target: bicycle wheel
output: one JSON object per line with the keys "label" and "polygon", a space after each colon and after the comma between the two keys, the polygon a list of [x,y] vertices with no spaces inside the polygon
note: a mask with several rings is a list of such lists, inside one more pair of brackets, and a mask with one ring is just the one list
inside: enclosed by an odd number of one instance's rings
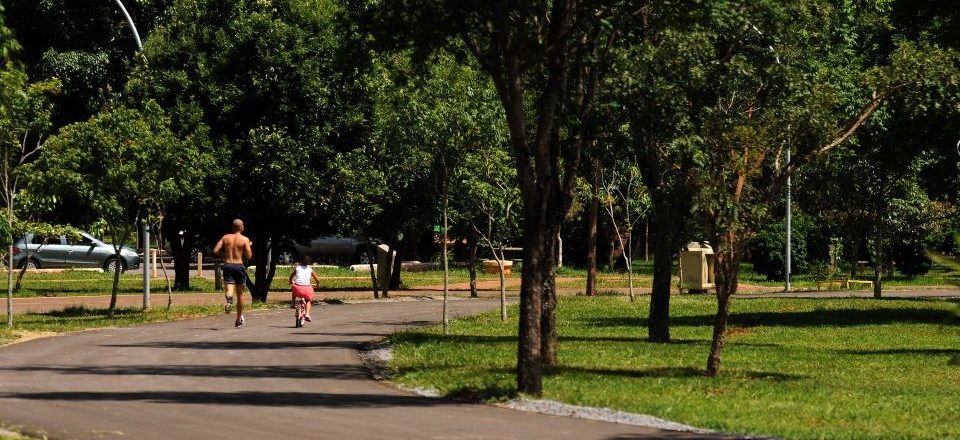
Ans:
{"label": "bicycle wheel", "polygon": [[296,303],[296,313],[295,328],[299,328],[303,326],[304,306],[302,299],[298,299]]}

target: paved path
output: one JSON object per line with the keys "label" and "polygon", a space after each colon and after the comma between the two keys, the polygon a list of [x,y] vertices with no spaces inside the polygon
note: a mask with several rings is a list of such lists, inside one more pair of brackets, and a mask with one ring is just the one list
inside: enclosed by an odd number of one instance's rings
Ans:
{"label": "paved path", "polygon": [[[229,315],[186,321],[82,332],[60,337],[28,341],[0,349],[0,420],[57,439],[252,439],[305,438],[356,439],[412,438],[519,439],[551,438],[590,439],[688,438],[694,435],[514,411],[483,405],[458,403],[415,396],[370,379],[356,354],[358,345],[406,326],[435,322],[440,304],[434,301],[399,302],[320,306],[315,311],[315,322],[294,330],[290,310],[264,310],[250,314],[247,325],[236,330]],[[451,301],[453,315],[465,315],[495,307],[495,300]]]}

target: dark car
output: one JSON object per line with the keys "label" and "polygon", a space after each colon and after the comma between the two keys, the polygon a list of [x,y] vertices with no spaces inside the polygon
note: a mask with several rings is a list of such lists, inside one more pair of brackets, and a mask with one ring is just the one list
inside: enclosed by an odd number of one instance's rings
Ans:
{"label": "dark car", "polygon": [[29,269],[50,268],[101,268],[108,272],[118,269],[122,271],[139,267],[140,263],[140,258],[136,251],[129,247],[122,247],[119,261],[116,257],[114,247],[101,241],[86,233],[81,232],[78,236],[66,235],[47,237],[37,236],[33,234],[27,234],[19,239],[14,245],[14,265],[21,268],[25,267]]}
{"label": "dark car", "polygon": [[279,263],[285,265],[295,263],[301,255],[308,255],[317,262],[323,262],[345,264],[366,264],[370,262],[368,251],[368,240],[362,238],[352,237],[323,236],[314,239],[307,243],[296,243],[292,245],[282,246],[279,257]]}

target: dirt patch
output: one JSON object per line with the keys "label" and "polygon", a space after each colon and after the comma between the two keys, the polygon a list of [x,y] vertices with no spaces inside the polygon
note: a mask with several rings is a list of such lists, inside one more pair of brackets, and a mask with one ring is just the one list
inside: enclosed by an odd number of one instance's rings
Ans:
{"label": "dirt patch", "polygon": [[59,333],[55,332],[45,331],[36,331],[18,330],[13,332],[12,332],[15,339],[4,345],[10,345],[24,342],[36,339],[45,338],[58,335]]}
{"label": "dirt patch", "polygon": [[732,337],[742,336],[747,334],[752,333],[752,328],[748,327],[734,327],[727,330],[727,336]]}

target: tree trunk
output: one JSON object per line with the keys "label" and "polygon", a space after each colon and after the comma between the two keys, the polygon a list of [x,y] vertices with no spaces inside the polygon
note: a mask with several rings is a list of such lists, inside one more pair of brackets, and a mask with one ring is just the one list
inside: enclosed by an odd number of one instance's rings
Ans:
{"label": "tree trunk", "polygon": [[558,228],[556,235],[555,253],[556,257],[556,268],[563,268],[563,240],[561,234],[561,230]]}
{"label": "tree trunk", "polygon": [[[122,248],[115,245],[114,248],[117,267],[114,269],[110,304],[108,310],[108,317],[112,319],[114,316],[116,307],[120,274],[119,266],[120,264],[121,258],[120,249]],[[114,243],[118,242],[115,236]]]}
{"label": "tree trunk", "polygon": [[648,340],[651,342],[666,343],[670,341],[670,322],[669,309],[671,289],[673,242],[670,213],[670,209],[667,203],[657,200],[655,204],[655,215],[653,221],[653,227],[654,261],[652,287],[648,325]]}
{"label": "tree trunk", "polygon": [[644,261],[649,261],[649,219],[646,219],[644,223],[645,227],[644,242]]}
{"label": "tree trunk", "polygon": [[276,259],[271,251],[271,247],[266,237],[257,237],[253,242],[253,257],[255,264],[255,271],[254,282],[252,286],[248,283],[251,295],[253,301],[266,302],[269,290],[275,271],[275,263]]}
{"label": "tree trunk", "polygon": [[876,232],[877,234],[875,244],[875,250],[876,256],[874,276],[874,293],[873,291],[874,298],[879,299],[882,297],[882,272],[884,264],[883,247],[884,236],[883,235],[883,220],[881,217],[877,224]]}
{"label": "tree trunk", "polygon": [[[14,268],[13,261],[13,249],[14,245],[13,232],[13,211],[12,196],[8,190],[7,197],[8,202],[7,211],[8,230],[10,233],[10,246],[8,247],[7,260],[8,271],[7,276],[8,286],[6,310],[7,316],[7,327],[12,329],[13,325],[13,272]],[[25,248],[30,247],[25,244]]]}
{"label": "tree trunk", "polygon": [[497,260],[499,268],[500,294],[500,302],[501,320],[504,321],[507,319],[507,314],[506,295],[504,266],[505,260],[503,247],[501,247],[499,257],[494,252],[494,256]]}
{"label": "tree trunk", "polygon": [[[557,340],[556,309],[557,301],[555,281],[555,256],[559,242],[555,240],[551,240],[546,247],[541,267],[543,287],[542,294],[541,340],[542,361],[543,365],[553,366],[557,364]],[[551,230],[549,237],[559,237],[559,227],[555,230]]]}
{"label": "tree trunk", "polygon": [[588,297],[596,294],[597,260],[597,238],[599,215],[599,196],[600,184],[599,175],[600,161],[596,158],[592,160],[592,194],[588,216],[587,239],[587,277],[585,293]]}
{"label": "tree trunk", "polygon": [[626,233],[628,238],[626,243],[628,248],[624,254],[630,257],[625,258],[625,263],[627,267],[628,277],[628,294],[631,302],[635,302],[635,296],[634,292],[633,279],[632,265],[633,261],[632,228],[628,229]]}
{"label": "tree trunk", "polygon": [[448,195],[445,181],[443,196],[443,218],[442,251],[443,279],[443,306],[442,310],[443,332],[446,336],[449,332],[448,305],[449,276],[448,259],[448,229]]}
{"label": "tree trunk", "polygon": [[537,227],[536,222],[528,219],[524,232],[523,265],[521,269],[521,285],[517,369],[517,385],[518,391],[539,397],[542,392],[541,337],[540,338],[544,285],[543,281],[542,263],[545,258],[544,252],[549,240],[553,241],[553,236],[545,237],[543,231],[536,231]]}
{"label": "tree trunk", "polygon": [[[471,298],[478,298],[477,283],[477,270],[478,234],[474,231],[469,234],[468,239],[469,253],[470,251],[468,271],[469,269],[470,285],[470,294]],[[502,267],[501,272],[502,274]]]}
{"label": "tree trunk", "polygon": [[737,245],[733,236],[733,232],[724,232],[725,239],[717,240],[720,245],[716,254],[715,276],[716,278],[718,309],[714,322],[713,335],[711,347],[707,362],[707,374],[712,377],[716,377],[720,372],[721,356],[724,345],[726,329],[729,316],[729,304],[731,296],[736,293],[740,251],[736,250]]}
{"label": "tree trunk", "polygon": [[376,258],[376,248],[373,244],[372,238],[368,238],[367,243],[368,260],[369,272],[371,279],[371,285],[373,293],[375,299],[379,299],[379,289],[376,270],[374,266]]}
{"label": "tree trunk", "polygon": [[[162,270],[168,295],[168,300],[166,308],[167,313],[172,308],[172,286],[163,256],[162,257],[163,244],[165,236],[162,219],[156,228],[157,234],[156,246],[158,259]],[[143,269],[147,271],[147,268]]]}
{"label": "tree trunk", "polygon": [[855,279],[857,275],[858,266],[859,252],[861,242],[860,237],[858,233],[854,233],[853,238],[853,246],[851,252],[851,261],[850,278]]}
{"label": "tree trunk", "polygon": [[191,251],[193,247],[192,238],[192,232],[189,230],[184,230],[183,241],[179,240],[179,229],[174,222],[164,222],[161,233],[166,237],[173,237],[173,239],[169,240],[171,252],[173,259],[174,276],[173,289],[179,291],[190,290],[190,264],[192,264],[191,257]]}
{"label": "tree trunk", "polygon": [[405,234],[403,239],[397,241],[396,254],[393,261],[393,267],[391,272],[390,285],[390,289],[395,290],[400,289],[401,283],[402,260],[406,257],[407,253],[408,243],[412,240],[408,240]]}

